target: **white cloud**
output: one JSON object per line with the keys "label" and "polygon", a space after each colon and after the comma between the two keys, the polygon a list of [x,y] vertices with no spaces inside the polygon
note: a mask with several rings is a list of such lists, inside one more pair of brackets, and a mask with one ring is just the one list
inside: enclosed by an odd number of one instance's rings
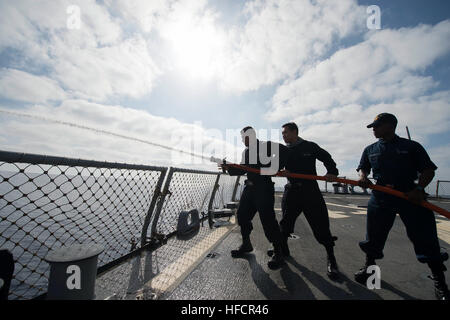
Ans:
{"label": "white cloud", "polygon": [[[56,81],[69,92],[71,96],[97,101],[101,101],[119,96],[139,97],[151,92],[160,71],[149,54],[146,41],[140,35],[135,35],[125,38],[120,25],[120,21],[110,15],[106,7],[102,6],[93,0],[81,0],[77,1],[31,1],[1,2],[0,7],[2,17],[0,24],[2,31],[0,50],[11,49],[18,50],[24,57],[21,67],[28,70],[32,66],[40,71],[44,68],[48,71],[47,77]],[[80,7],[81,28],[72,30],[67,28],[67,21],[69,17],[66,10],[71,5],[76,5]]]}
{"label": "white cloud", "polygon": [[19,70],[3,68],[4,69],[0,69],[0,96],[4,98],[26,102],[35,103],[44,103],[48,101],[56,101],[64,99],[66,96],[65,92],[59,86],[57,82],[44,76],[37,76]]}
{"label": "white cloud", "polygon": [[421,25],[415,28],[394,30],[383,30],[373,34],[365,41],[349,48],[340,50],[328,59],[318,64],[299,77],[280,86],[272,100],[273,107],[267,114],[267,118],[274,121],[289,117],[303,115],[319,110],[326,110],[331,108],[354,103],[364,104],[387,102],[398,99],[419,97],[438,84],[429,76],[424,76],[420,73],[433,63],[437,58],[450,51],[450,44],[446,40],[450,38],[450,19],[433,27]]}
{"label": "white cloud", "polygon": [[[316,141],[330,152],[341,167],[355,167],[364,146],[374,138],[365,126],[377,113],[388,111],[396,114],[400,120],[399,129],[409,124],[414,139],[427,143],[429,135],[448,132],[450,91],[434,92],[438,82],[424,73],[435,61],[450,51],[450,19],[434,26],[422,25],[412,28],[369,32],[362,43],[338,51],[326,59],[339,42],[346,37],[367,32],[365,7],[359,6],[356,0],[325,1],[293,0],[263,0],[247,1],[245,8],[246,23],[226,28],[218,24],[218,12],[210,9],[206,0],[105,1],[101,2],[92,0],[34,1],[0,1],[0,51],[11,49],[19,53],[10,66],[0,72],[1,93],[5,98],[40,104],[27,109],[31,113],[50,114],[62,120],[70,119],[79,123],[145,139],[168,142],[172,134],[188,137],[197,129],[205,135],[208,131],[201,125],[186,124],[174,119],[153,116],[146,112],[110,105],[118,97],[140,98],[150,93],[161,75],[175,68],[181,78],[187,71],[215,78],[221,88],[232,93],[246,92],[282,82],[272,100],[272,108],[266,115],[270,121],[289,119],[299,122],[303,137]],[[18,122],[5,122],[9,138],[2,137],[1,145],[17,149],[21,147],[31,151],[99,159],[138,162],[142,159],[160,160],[165,164],[171,155],[165,151],[73,128],[48,126],[36,121],[26,124]],[[79,5],[83,24],[80,30],[67,30],[68,5]],[[209,138],[202,142],[202,147],[224,143],[219,139]],[[62,102],[55,108],[46,105],[54,100]],[[184,143],[181,139],[173,142],[181,147]]]}
{"label": "white cloud", "polygon": [[230,35],[231,40],[234,45],[233,50],[223,74],[222,87],[228,90],[241,92],[251,90],[255,90],[265,85],[271,85],[283,79],[295,76],[299,72],[325,55],[335,41],[351,34],[365,32],[365,12],[354,0],[342,1],[317,1],[313,3],[308,0],[282,1],[269,0],[267,1],[251,1],[246,6],[246,11],[249,17],[248,21],[243,29],[237,28],[231,30]]}
{"label": "white cloud", "polygon": [[395,114],[399,121],[397,132],[400,136],[406,136],[405,126],[408,125],[414,140],[427,145],[432,134],[445,134],[450,128],[450,90],[436,91],[438,83],[430,76],[425,75],[424,71],[439,58],[450,52],[450,46],[446,40],[450,37],[450,19],[433,26],[420,25],[414,28],[405,28],[397,30],[383,30],[369,35],[365,41],[349,48],[340,50],[305,73],[297,79],[286,82],[278,88],[272,100],[272,109],[265,115],[270,121],[291,120],[296,121],[300,126],[300,134],[307,139],[317,142],[331,153],[346,175],[356,176],[354,169],[358,164],[362,151],[371,141],[375,142],[372,132],[366,127],[378,113],[387,112]]}
{"label": "white cloud", "polygon": [[146,0],[136,0],[120,1],[106,0],[105,2],[109,8],[121,18],[123,23],[130,25],[136,25],[142,32],[149,33],[167,16],[171,6],[174,2],[173,0],[154,0],[150,1]]}
{"label": "white cloud", "polygon": [[390,112],[396,115],[399,121],[397,131],[400,136],[406,137],[406,126],[409,127],[413,139],[423,144],[429,143],[429,134],[446,133],[450,125],[450,114],[448,108],[448,103],[450,96],[450,91],[445,94],[439,93],[432,96],[420,97],[418,101],[406,100],[395,102],[391,104],[378,104],[365,109],[360,105],[349,105],[315,113],[309,115],[292,118],[300,127],[300,135],[310,140],[317,141],[332,153],[343,165],[345,161],[353,161],[352,166],[356,167],[363,149],[369,144],[376,141],[371,130],[366,128],[367,124],[371,123],[376,115],[383,112]]}
{"label": "white cloud", "polygon": [[[82,100],[66,100],[59,106],[37,105],[20,112],[2,107],[6,112],[0,112],[0,122],[3,118],[2,129],[4,140],[0,142],[0,149],[32,153],[46,154],[80,158],[167,166],[172,165],[195,168],[206,168],[214,171],[216,166],[207,160],[214,152],[216,157],[225,156],[236,161],[236,157],[241,154],[242,147],[228,143],[220,132],[204,128],[200,123],[194,124],[184,123],[172,118],[166,118],[152,115],[147,112],[118,106],[103,105]],[[206,156],[204,160],[191,156],[181,155],[158,145],[169,147]],[[32,116],[21,116],[19,114],[27,114]]]}
{"label": "white cloud", "polygon": [[403,28],[396,30],[387,29],[382,32],[375,32],[369,38],[370,42],[375,46],[385,47],[389,56],[399,66],[409,70],[423,70],[432,64],[438,58],[447,53],[450,49],[450,42],[446,40],[450,39],[450,20],[446,20],[434,26],[426,25],[422,24],[414,28]]}
{"label": "white cloud", "polygon": [[[362,7],[358,6],[355,0],[343,0],[338,3],[328,1],[286,0],[249,1],[246,5],[247,22],[245,26],[236,26],[228,30],[217,24],[219,13],[209,8],[207,0],[149,1],[136,0],[123,2],[105,1],[106,7],[93,0],[31,2],[22,0],[13,2],[1,2],[0,7],[2,14],[0,25],[2,30],[0,50],[7,48],[19,50],[24,57],[16,69],[29,69],[32,65],[37,71],[44,66],[50,72],[47,76],[57,81],[75,97],[100,102],[119,96],[138,98],[150,93],[160,75],[175,68],[181,76],[188,75],[187,81],[192,80],[192,76],[216,80],[223,90],[235,92],[243,92],[259,88],[293,76],[326,54],[334,42],[353,33],[365,30],[364,20],[366,15]],[[68,16],[66,10],[71,5],[79,5],[82,23],[80,30],[70,30],[66,28]]]}
{"label": "white cloud", "polygon": [[[67,0],[56,1],[46,0],[36,1],[19,0],[15,1],[2,1],[0,4],[0,10],[1,14],[0,25],[2,32],[0,36],[0,49],[11,47],[18,49],[22,49],[24,54],[34,58],[35,51],[29,52],[27,50],[36,46],[40,47],[41,54],[38,58],[48,59],[47,52],[47,46],[52,46],[52,38],[58,38],[63,40],[68,45],[90,46],[111,44],[117,42],[122,36],[120,26],[117,21],[111,18],[106,8],[97,4],[95,0],[75,0],[71,1]],[[80,7],[81,28],[78,30],[69,30],[67,27],[67,21],[70,16],[67,12],[67,8],[74,5]]]}
{"label": "white cloud", "polygon": [[53,61],[53,76],[78,97],[99,101],[103,101],[109,97],[128,96],[136,98],[151,92],[156,78],[161,72],[152,60],[148,52],[145,40],[140,37],[128,39],[117,45],[97,48],[82,48],[68,46],[58,41],[52,51],[57,58]]}
{"label": "white cloud", "polygon": [[[437,180],[444,180],[448,181],[450,176],[450,144],[449,143],[436,147],[431,148],[427,150],[427,151],[431,159],[436,165],[438,168],[436,171],[436,176],[426,189],[430,195],[436,195],[436,186]],[[440,186],[439,195],[450,195],[450,183],[441,183]],[[450,135],[448,135],[449,140],[450,142]]]}

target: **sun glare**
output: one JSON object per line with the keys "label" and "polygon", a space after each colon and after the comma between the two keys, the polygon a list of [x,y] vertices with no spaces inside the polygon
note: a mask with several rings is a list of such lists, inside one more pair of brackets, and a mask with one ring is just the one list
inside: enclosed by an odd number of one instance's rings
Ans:
{"label": "sun glare", "polygon": [[169,38],[173,53],[173,66],[186,76],[192,78],[208,80],[216,76],[224,65],[223,60],[223,52],[225,44],[224,37],[220,31],[211,23],[205,22],[196,24],[190,21],[179,21],[172,26],[169,34]]}

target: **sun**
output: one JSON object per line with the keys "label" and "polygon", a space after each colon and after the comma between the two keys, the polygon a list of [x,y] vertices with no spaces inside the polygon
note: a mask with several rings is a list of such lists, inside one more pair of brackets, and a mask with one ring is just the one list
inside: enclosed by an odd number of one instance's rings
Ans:
{"label": "sun", "polygon": [[186,19],[180,19],[171,25],[169,32],[167,33],[171,51],[172,65],[187,77],[193,78],[210,80],[218,75],[224,67],[225,39],[224,32],[216,27],[211,19],[205,19],[198,21]]}

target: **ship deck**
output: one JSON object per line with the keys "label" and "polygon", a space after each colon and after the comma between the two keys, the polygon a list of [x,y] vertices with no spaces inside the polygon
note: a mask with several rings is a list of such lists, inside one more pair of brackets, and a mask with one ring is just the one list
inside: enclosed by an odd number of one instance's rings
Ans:
{"label": "ship deck", "polygon": [[[341,195],[325,193],[324,197],[328,207],[332,234],[339,238],[336,242],[335,253],[341,274],[335,282],[326,276],[326,253],[323,247],[317,243],[305,218],[302,214],[297,221],[294,232],[297,237],[289,240],[291,255],[283,269],[273,271],[267,267],[268,257],[265,251],[271,246],[264,235],[259,218],[255,216],[251,239],[255,250],[244,258],[233,259],[230,254],[230,250],[237,248],[241,241],[239,227],[235,224],[228,225],[215,229],[200,240],[190,239],[189,250],[177,253],[176,246],[170,242],[153,252],[145,252],[98,276],[96,284],[96,299],[107,299],[213,300],[367,300],[412,300],[417,299],[430,300],[434,299],[433,282],[427,277],[430,273],[427,266],[418,262],[415,256],[412,244],[408,239],[404,225],[398,215],[391,231],[384,252],[385,258],[377,261],[381,271],[381,288],[370,290],[354,281],[353,275],[363,264],[365,258],[357,243],[365,238],[365,227],[366,207],[369,197],[364,195]],[[442,250],[450,251],[450,221],[444,217],[436,215],[438,234]],[[280,203],[282,194],[276,193],[276,209],[278,221],[281,217]],[[430,201],[449,210],[450,200]]]}

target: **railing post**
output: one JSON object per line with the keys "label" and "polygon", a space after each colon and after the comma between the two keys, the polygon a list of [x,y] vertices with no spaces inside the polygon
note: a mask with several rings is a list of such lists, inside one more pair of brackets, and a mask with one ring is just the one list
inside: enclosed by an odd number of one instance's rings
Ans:
{"label": "railing post", "polygon": [[152,214],[154,210],[156,203],[158,199],[161,194],[161,187],[167,172],[167,168],[164,169],[166,170],[162,170],[155,189],[152,198],[149,208],[145,217],[143,226],[141,234],[141,247],[143,247],[146,243],[146,238],[149,224],[151,220]]}
{"label": "railing post", "polygon": [[237,176],[234,188],[232,195],[231,201],[234,202],[235,202],[236,195],[238,186],[239,186],[239,181],[241,176]]}
{"label": "railing post", "polygon": [[168,194],[169,190],[170,183],[174,172],[173,168],[170,167],[168,170],[166,181],[164,185],[163,189],[160,195],[159,199],[154,216],[154,218],[152,223],[151,234],[151,238],[152,236],[153,238],[156,233],[157,222],[158,222],[160,214],[162,210],[162,207],[164,203],[166,195]]}
{"label": "railing post", "polygon": [[436,198],[440,197],[439,196],[438,192],[439,186],[439,180],[437,180],[436,187]]}
{"label": "railing post", "polygon": [[219,180],[221,175],[220,172],[217,176],[212,192],[210,200],[208,206],[208,214],[211,211],[216,192],[219,186]]}

